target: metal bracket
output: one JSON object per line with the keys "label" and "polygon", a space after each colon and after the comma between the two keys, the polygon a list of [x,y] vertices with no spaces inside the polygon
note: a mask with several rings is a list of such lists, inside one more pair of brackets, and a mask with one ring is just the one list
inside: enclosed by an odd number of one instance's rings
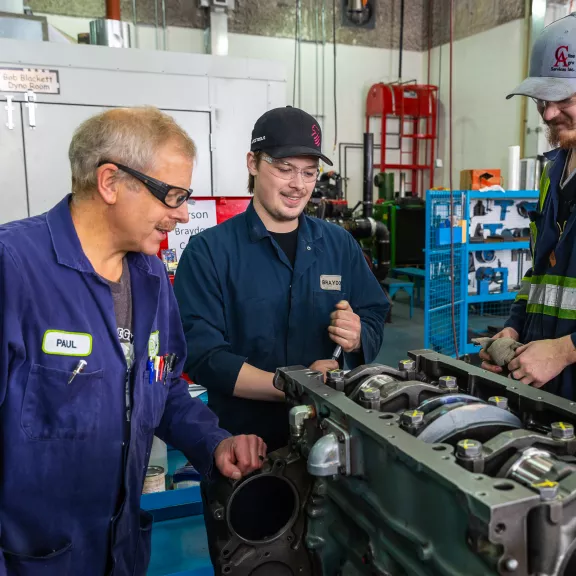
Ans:
{"label": "metal bracket", "polygon": [[344,475],[348,476],[351,475],[351,437],[347,430],[340,426],[340,425],[329,419],[324,419],[322,425],[326,432],[327,433],[333,433],[336,437],[338,441],[339,458],[341,464],[339,472]]}
{"label": "metal bracket", "polygon": [[7,95],[6,97],[7,103],[5,107],[4,107],[7,112],[7,121],[6,125],[9,130],[13,130],[15,126],[14,121],[13,113],[15,109],[13,105],[13,101],[14,97],[13,95]]}
{"label": "metal bracket", "polygon": [[36,128],[36,109],[37,103],[36,94],[30,90],[25,93],[24,97],[26,102],[25,106],[28,108],[29,124],[31,128]]}

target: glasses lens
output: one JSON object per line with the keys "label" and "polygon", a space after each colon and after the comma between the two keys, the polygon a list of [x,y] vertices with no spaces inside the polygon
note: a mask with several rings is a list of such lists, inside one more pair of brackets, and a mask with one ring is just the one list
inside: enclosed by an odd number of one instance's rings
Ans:
{"label": "glasses lens", "polygon": [[190,196],[191,192],[180,188],[171,188],[165,198],[165,203],[169,206],[174,208],[178,207],[188,200]]}
{"label": "glasses lens", "polygon": [[292,180],[301,172],[303,181],[308,183],[316,181],[319,173],[319,169],[306,169],[301,171],[287,164],[278,162],[274,162],[271,164],[276,175],[285,180]]}

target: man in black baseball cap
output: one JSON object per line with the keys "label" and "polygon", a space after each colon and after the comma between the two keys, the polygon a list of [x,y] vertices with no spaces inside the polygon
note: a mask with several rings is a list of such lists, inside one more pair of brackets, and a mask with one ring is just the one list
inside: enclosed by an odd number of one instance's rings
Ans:
{"label": "man in black baseball cap", "polygon": [[[262,437],[271,452],[289,443],[288,413],[283,394],[272,385],[276,368],[292,365],[304,365],[323,372],[338,368],[344,360],[349,368],[374,361],[382,342],[384,322],[389,305],[381,288],[368,266],[359,245],[345,229],[302,213],[313,191],[319,172],[319,160],[332,164],[322,152],[322,132],[316,120],[302,110],[286,107],[268,111],[255,124],[247,157],[250,190],[254,197],[246,212],[192,237],[182,255],[175,281],[175,288],[188,346],[188,356],[185,370],[194,381],[208,388],[209,405],[219,417],[221,426],[234,434],[254,433]],[[219,523],[208,512],[205,516],[212,559],[218,575],[221,564],[220,549],[216,544]],[[203,484],[204,510],[211,511],[211,490]],[[336,346],[343,350],[344,358],[332,359]]]}

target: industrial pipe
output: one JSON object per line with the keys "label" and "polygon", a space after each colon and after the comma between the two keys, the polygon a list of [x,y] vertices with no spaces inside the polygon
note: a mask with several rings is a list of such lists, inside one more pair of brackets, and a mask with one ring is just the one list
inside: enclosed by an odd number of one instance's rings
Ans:
{"label": "industrial pipe", "polygon": [[387,277],[390,267],[390,235],[387,226],[382,222],[373,220],[372,218],[355,218],[349,224],[345,222],[344,227],[347,228],[354,238],[358,240],[374,237],[375,241],[375,248],[377,265],[374,274],[378,280],[383,280]]}
{"label": "industrial pipe", "polygon": [[368,218],[372,217],[373,211],[373,190],[374,152],[374,137],[372,133],[364,133],[364,146],[363,150],[364,154],[363,183],[363,210],[362,214],[364,218]]}
{"label": "industrial pipe", "polygon": [[121,20],[121,15],[120,0],[106,0],[106,19],[111,20]]}

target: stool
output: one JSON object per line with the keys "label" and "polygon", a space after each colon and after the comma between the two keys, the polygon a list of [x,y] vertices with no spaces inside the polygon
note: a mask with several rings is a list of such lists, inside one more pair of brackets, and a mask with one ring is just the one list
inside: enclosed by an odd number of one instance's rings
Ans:
{"label": "stool", "polygon": [[414,283],[393,278],[387,278],[381,282],[386,289],[391,299],[393,299],[395,295],[399,290],[403,290],[407,293],[409,297],[410,307],[410,319],[412,319],[413,313],[413,297]]}

